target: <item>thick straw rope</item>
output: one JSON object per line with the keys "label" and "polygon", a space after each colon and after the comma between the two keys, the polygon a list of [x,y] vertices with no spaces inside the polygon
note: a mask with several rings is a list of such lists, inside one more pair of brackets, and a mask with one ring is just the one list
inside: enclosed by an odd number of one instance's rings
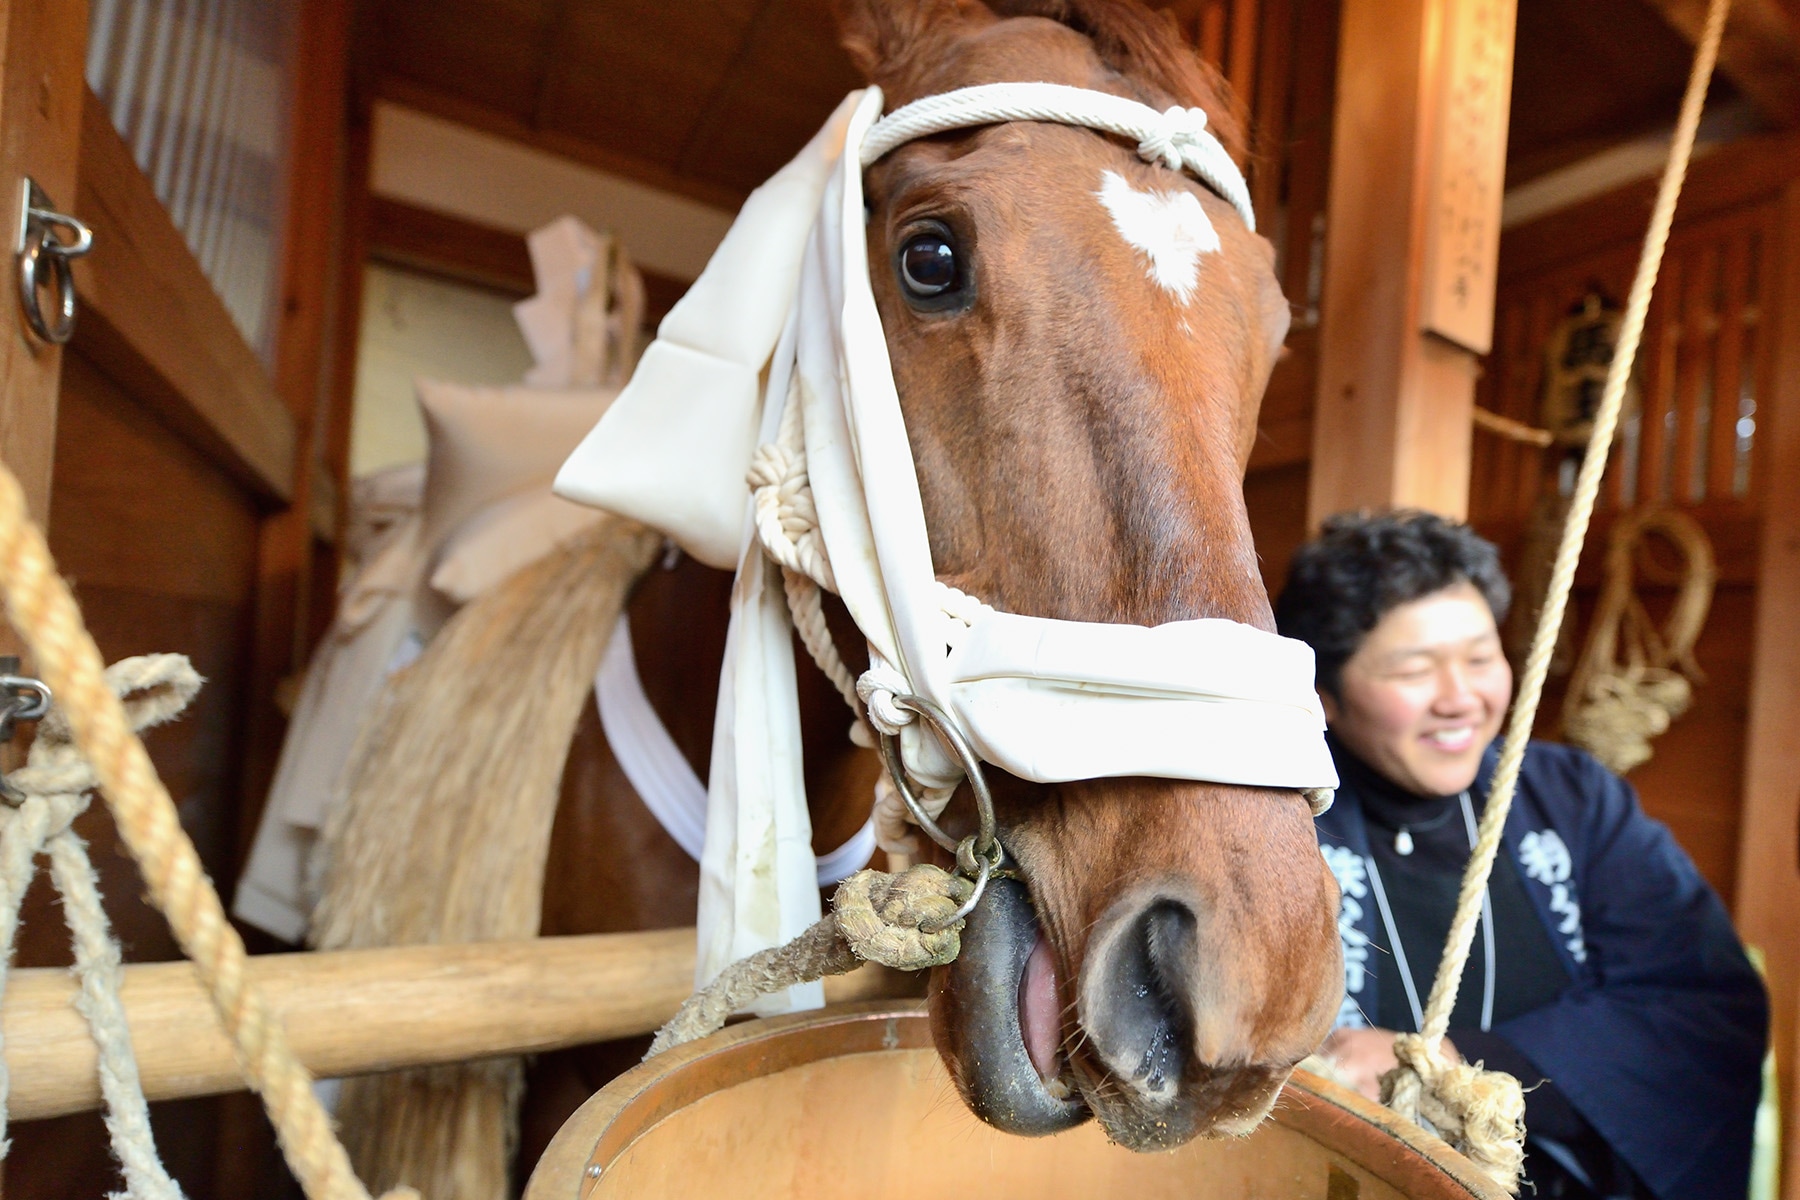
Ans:
{"label": "thick straw rope", "polygon": [[1401,1065],[1382,1079],[1384,1101],[1403,1117],[1427,1120],[1451,1143],[1516,1193],[1523,1156],[1523,1100],[1510,1077],[1444,1061],[1441,1049],[1524,758],[1636,354],[1687,167],[1731,0],[1711,0],[1706,27],[1698,48],[1598,412],[1578,477],[1538,626],[1527,657],[1491,791],[1459,895],[1457,908],[1419,1034],[1398,1036],[1394,1048]]}
{"label": "thick straw rope", "polygon": [[[41,531],[30,520],[17,478],[0,463],[0,583],[8,616],[20,633],[67,718],[74,745],[90,764],[124,841],[138,865],[153,903],[163,912],[183,951],[192,961],[234,1046],[249,1084],[262,1096],[288,1161],[310,1200],[368,1200],[312,1088],[312,1077],[288,1049],[283,1032],[245,972],[246,951],[179,820],[173,803],[105,676],[100,653],[84,627],[74,597],[58,574]],[[384,1200],[417,1200],[411,1189],[395,1189]]]}

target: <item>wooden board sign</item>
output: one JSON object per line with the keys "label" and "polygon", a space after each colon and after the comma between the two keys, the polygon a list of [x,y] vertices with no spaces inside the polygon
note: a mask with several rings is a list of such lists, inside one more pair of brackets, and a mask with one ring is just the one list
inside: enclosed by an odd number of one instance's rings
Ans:
{"label": "wooden board sign", "polygon": [[1421,328],[1480,356],[1491,349],[1517,0],[1441,0],[1438,8],[1436,128],[1430,131],[1425,183],[1426,223],[1420,314]]}

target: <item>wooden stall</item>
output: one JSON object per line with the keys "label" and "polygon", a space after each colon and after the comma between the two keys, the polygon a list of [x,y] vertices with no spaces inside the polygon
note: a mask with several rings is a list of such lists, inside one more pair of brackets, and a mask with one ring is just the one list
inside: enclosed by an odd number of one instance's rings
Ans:
{"label": "wooden stall", "polygon": [[[284,733],[283,706],[333,610],[352,473],[360,355],[384,314],[363,301],[387,279],[435,281],[499,308],[533,288],[524,234],[565,210],[617,231],[643,269],[652,326],[691,284],[742,199],[801,146],[857,78],[834,33],[827,0],[688,0],[664,5],[550,0],[20,0],[0,8],[0,194],[12,197],[26,174],[94,229],[96,250],[74,268],[81,309],[73,341],[57,349],[26,332],[13,287],[0,288],[0,456],[19,475],[107,658],[163,649],[186,652],[209,681],[193,713],[149,742],[213,878],[227,891],[247,856]],[[1559,481],[1545,451],[1477,428],[1474,409],[1537,425],[1549,335],[1588,292],[1623,298],[1704,4],[1675,0],[1162,0],[1163,7],[1234,87],[1253,130],[1247,176],[1294,320],[1267,394],[1245,489],[1267,583],[1278,589],[1293,549],[1324,516],[1353,506],[1417,505],[1468,518],[1520,568],[1534,507]],[[1608,530],[1622,516],[1653,502],[1693,515],[1716,548],[1719,589],[1695,654],[1706,675],[1693,703],[1631,777],[1650,813],[1668,824],[1768,960],[1789,1153],[1785,1196],[1800,1200],[1800,607],[1800,6],[1792,0],[1737,0],[1697,161],[1678,215],[1638,374],[1639,408],[1619,446],[1577,585],[1577,640],[1593,604]],[[242,1095],[158,1102],[157,1132],[170,1166],[194,1200],[296,1195],[255,1100]],[[87,1112],[15,1124],[3,1182],[9,1200],[98,1195],[111,1178],[99,1116]],[[102,809],[81,819],[129,961],[177,957]],[[42,885],[27,897],[17,966],[66,963],[60,916]],[[1553,737],[1560,696],[1553,685],[1541,731]],[[256,950],[294,949],[251,933]]]}

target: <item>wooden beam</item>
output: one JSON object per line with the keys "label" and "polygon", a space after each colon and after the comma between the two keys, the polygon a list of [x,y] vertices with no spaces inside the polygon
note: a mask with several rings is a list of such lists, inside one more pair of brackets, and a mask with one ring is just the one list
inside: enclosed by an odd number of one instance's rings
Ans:
{"label": "wooden beam", "polygon": [[[369,259],[525,297],[535,291],[535,280],[525,238],[519,234],[379,196],[369,198]],[[640,267],[647,293],[645,325],[653,328],[687,289],[689,282]]]}
{"label": "wooden beam", "polygon": [[1313,526],[1342,509],[1415,506],[1460,518],[1466,514],[1476,357],[1487,352],[1491,338],[1515,7],[1513,0],[1346,0],[1342,8],[1330,187],[1308,521]]}
{"label": "wooden beam", "polygon": [[[400,947],[254,956],[247,970],[301,1062],[318,1077],[326,1078],[558,1049],[652,1032],[671,1016],[693,990],[695,931],[687,929],[547,938],[524,941]],[[145,1093],[151,1101],[217,1094],[244,1087],[231,1044],[192,966],[184,961],[124,966],[121,996]],[[78,986],[65,968],[14,970],[0,1012],[11,1080],[10,1116],[24,1121],[94,1109],[100,1105],[96,1049],[86,1022],[74,1005]],[[904,994],[910,977],[882,968],[869,966],[825,981],[827,1000],[835,1002]]]}
{"label": "wooden beam", "polygon": [[[1800,45],[1793,20],[1779,0],[1734,0],[1719,49],[1718,68],[1768,119],[1785,128],[1800,125]],[[1704,28],[1708,6],[1707,0],[1646,0],[1653,8],[1692,44],[1697,43]]]}
{"label": "wooden beam", "polygon": [[83,308],[72,347],[256,494],[281,504],[293,495],[298,446],[296,425],[264,366],[242,336],[96,96],[85,88],[80,120],[80,171],[75,211],[94,229],[95,250],[75,264],[75,274]]}
{"label": "wooden beam", "polygon": [[[86,218],[76,187],[83,92],[83,62],[88,20],[87,4],[50,0],[20,0],[0,8],[0,227],[6,228],[7,284],[0,288],[0,458],[19,479],[31,514],[40,522],[47,522],[53,459],[61,349],[40,340],[26,325],[13,281],[12,239],[26,176],[35,180],[64,211]],[[15,652],[18,648],[9,627],[0,626],[0,652]]]}
{"label": "wooden beam", "polygon": [[521,119],[395,76],[382,76],[376,86],[376,98],[386,100],[565,157],[573,161],[734,212],[742,206],[749,190],[729,187],[682,174],[660,165],[611,151],[579,137],[532,127]]}
{"label": "wooden beam", "polygon": [[1787,1121],[1786,1197],[1800,1200],[1800,1113],[1792,1102],[1795,1055],[1800,1047],[1800,935],[1800,757],[1800,565],[1800,184],[1797,180],[1784,191],[1778,246],[1770,248],[1767,270],[1773,275],[1766,308],[1775,323],[1768,331],[1773,356],[1766,393],[1759,397],[1754,487],[1759,491],[1762,521],[1738,863],[1736,917],[1741,936],[1764,949],[1773,1010],[1773,1043],[1785,1082],[1783,1111]]}
{"label": "wooden beam", "polygon": [[519,234],[379,196],[372,196],[369,203],[369,254],[371,259],[523,297],[535,292],[535,280],[526,240]]}

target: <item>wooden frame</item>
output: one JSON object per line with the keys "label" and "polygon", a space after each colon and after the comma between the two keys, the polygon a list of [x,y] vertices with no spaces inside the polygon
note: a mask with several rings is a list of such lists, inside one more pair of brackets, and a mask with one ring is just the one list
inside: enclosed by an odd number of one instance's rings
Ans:
{"label": "wooden frame", "polygon": [[1786,1197],[1800,1200],[1800,1114],[1793,1103],[1796,1055],[1800,1055],[1800,831],[1800,642],[1800,394],[1800,179],[1794,180],[1783,192],[1780,244],[1764,268],[1775,274],[1781,327],[1770,330],[1777,359],[1758,419],[1764,493],[1754,640],[1756,663],[1749,702],[1736,913],[1740,933],[1765,951],[1773,1009],[1773,1044],[1783,1081],[1786,1125]]}
{"label": "wooden frame", "polygon": [[265,368],[241,334],[97,97],[84,87],[80,134],[81,162],[76,210],[95,232],[95,251],[76,263],[75,274],[83,311],[72,346],[267,503],[278,506],[294,499],[300,430]]}

